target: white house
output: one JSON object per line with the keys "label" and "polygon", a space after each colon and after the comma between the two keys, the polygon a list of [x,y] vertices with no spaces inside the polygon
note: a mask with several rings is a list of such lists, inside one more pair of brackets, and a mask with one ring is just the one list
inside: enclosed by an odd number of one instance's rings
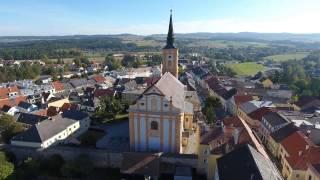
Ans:
{"label": "white house", "polygon": [[11,145],[27,147],[38,148],[44,149],[56,144],[66,142],[67,139],[80,129],[80,122],[78,121],[67,118],[63,118],[60,114],[50,119],[45,120],[33,126],[26,131],[21,133],[11,139]]}

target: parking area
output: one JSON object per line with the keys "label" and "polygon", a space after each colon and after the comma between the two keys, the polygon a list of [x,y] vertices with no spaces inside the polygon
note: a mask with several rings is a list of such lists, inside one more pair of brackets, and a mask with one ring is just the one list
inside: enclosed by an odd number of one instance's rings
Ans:
{"label": "parking area", "polygon": [[111,151],[121,152],[128,151],[129,151],[129,122],[127,121],[121,121],[123,122],[110,123],[112,124],[104,125],[100,125],[97,127],[104,129],[106,133],[106,135],[101,138],[101,139],[97,141],[96,146],[97,148],[104,149]]}

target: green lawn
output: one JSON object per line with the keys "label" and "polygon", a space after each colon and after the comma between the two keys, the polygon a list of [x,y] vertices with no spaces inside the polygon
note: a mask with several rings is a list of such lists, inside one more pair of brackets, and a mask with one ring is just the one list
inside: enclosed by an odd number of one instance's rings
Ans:
{"label": "green lawn", "polygon": [[264,57],[265,60],[271,60],[279,62],[287,61],[292,60],[300,60],[306,57],[310,53],[306,52],[296,52],[298,53],[294,53],[286,54],[276,55]]}
{"label": "green lawn", "polygon": [[239,76],[244,76],[253,75],[260,71],[264,71],[265,67],[263,65],[252,62],[248,62],[244,63],[237,63],[225,65],[228,67]]}

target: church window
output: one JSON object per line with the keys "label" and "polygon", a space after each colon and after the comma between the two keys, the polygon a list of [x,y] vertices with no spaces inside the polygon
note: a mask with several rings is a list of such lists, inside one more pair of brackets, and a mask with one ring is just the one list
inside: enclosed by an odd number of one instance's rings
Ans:
{"label": "church window", "polygon": [[144,106],[144,103],[140,103],[141,106]]}
{"label": "church window", "polygon": [[159,122],[153,121],[151,123],[151,129],[154,130],[158,130],[158,123]]}
{"label": "church window", "polygon": [[186,118],[186,122],[188,122],[188,118]]}
{"label": "church window", "polygon": [[172,66],[172,61],[168,61],[168,65],[169,67]]}
{"label": "church window", "polygon": [[164,104],[164,107],[168,107],[168,104]]}

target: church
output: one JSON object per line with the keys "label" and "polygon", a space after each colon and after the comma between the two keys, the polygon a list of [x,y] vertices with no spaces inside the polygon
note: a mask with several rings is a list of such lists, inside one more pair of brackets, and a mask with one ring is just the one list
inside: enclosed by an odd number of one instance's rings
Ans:
{"label": "church", "polygon": [[[186,88],[178,79],[178,49],[174,45],[174,38],[172,17],[171,13],[166,45],[162,50],[163,57],[162,66],[162,76],[155,84],[148,88],[136,102],[135,104],[129,107],[129,119],[130,141],[130,150],[136,152],[154,152],[177,153],[191,153],[188,146],[193,146],[193,142],[196,138],[190,138],[194,137],[197,131],[197,124],[194,120],[194,109],[193,104],[187,101],[186,96],[187,92]],[[191,149],[198,149],[195,147],[191,147]]]}

